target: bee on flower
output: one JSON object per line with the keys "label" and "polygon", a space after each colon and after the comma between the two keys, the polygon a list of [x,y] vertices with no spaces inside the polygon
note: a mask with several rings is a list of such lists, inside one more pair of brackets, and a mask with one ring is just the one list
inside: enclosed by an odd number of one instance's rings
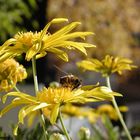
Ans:
{"label": "bee on flower", "polygon": [[23,80],[27,78],[27,73],[25,68],[16,61],[13,59],[9,59],[5,60],[6,61],[0,63],[0,91],[10,91],[15,86],[17,82],[21,82]]}
{"label": "bee on flower", "polygon": [[0,116],[2,116],[6,113],[13,108],[18,106],[23,105],[20,110],[18,114],[18,119],[19,119],[17,127],[18,127],[19,124],[23,124],[24,122],[24,118],[32,113],[41,109],[43,111],[44,109],[48,109],[49,111],[50,122],[53,124],[55,123],[58,116],[59,111],[61,108],[61,106],[71,103],[78,103],[82,104],[90,102],[94,102],[108,100],[112,100],[113,96],[121,96],[121,94],[114,92],[108,88],[106,87],[98,87],[88,90],[84,90],[80,88],[72,90],[71,88],[66,87],[62,87],[50,88],[52,87],[45,88],[45,87],[40,91],[38,92],[36,96],[32,96],[28,94],[20,92],[10,92],[3,96],[2,99],[3,103],[5,103],[7,99],[8,96],[12,96],[16,97],[11,101],[11,103],[4,108],[0,113]]}

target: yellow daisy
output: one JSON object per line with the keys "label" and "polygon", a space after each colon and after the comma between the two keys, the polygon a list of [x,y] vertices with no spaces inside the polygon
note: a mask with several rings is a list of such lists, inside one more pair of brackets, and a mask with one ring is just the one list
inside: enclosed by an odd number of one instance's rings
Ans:
{"label": "yellow daisy", "polygon": [[77,117],[81,119],[86,118],[88,119],[90,123],[96,122],[96,121],[99,116],[100,115],[95,112],[96,110],[92,108],[88,107],[81,107],[70,104],[65,104],[67,105],[62,106],[61,111],[65,116]]}
{"label": "yellow daisy", "polygon": [[31,113],[38,110],[42,109],[42,112],[45,108],[49,109],[50,118],[50,122],[53,124],[54,124],[57,118],[60,107],[64,105],[64,104],[75,103],[79,103],[83,104],[89,102],[94,102],[106,100],[112,100],[113,96],[121,96],[120,94],[112,91],[109,88],[105,87],[97,87],[93,89],[85,91],[79,88],[79,89],[72,90],[69,88],[60,87],[58,88],[54,88],[48,87],[50,88],[43,88],[43,90],[39,92],[38,93],[36,97],[28,95],[28,94],[20,92],[12,92],[8,93],[2,97],[3,104],[4,103],[5,103],[8,96],[12,96],[16,97],[11,101],[11,103],[4,108],[0,113],[0,116],[4,115],[6,113],[13,108],[18,106],[23,105],[20,110],[18,114],[18,119],[19,117],[18,125],[19,123],[23,124],[24,122],[24,118]]}
{"label": "yellow daisy", "polygon": [[[105,114],[108,116],[109,116],[110,119],[114,120],[118,120],[119,118],[117,113],[115,109],[112,105],[106,104],[102,104],[104,105],[101,105],[97,108],[96,112],[100,115]],[[119,109],[121,112],[125,112],[129,110],[128,109],[126,106],[120,106]]]}
{"label": "yellow daisy", "polygon": [[[82,112],[84,112],[86,110],[86,108],[77,106],[71,104],[67,104],[63,106],[62,105],[61,111],[64,115],[74,117],[72,116],[81,117],[79,118],[83,117]],[[83,110],[84,110],[84,111],[83,111]]]}
{"label": "yellow daisy", "polygon": [[47,24],[42,31],[38,32],[21,32],[17,33],[14,37],[6,41],[0,48],[0,62],[3,61],[8,58],[12,58],[16,56],[20,55],[24,53],[26,54],[26,58],[24,58],[28,61],[34,56],[36,56],[36,58],[39,58],[44,56],[49,52],[55,53],[58,57],[66,61],[68,61],[68,57],[67,54],[64,49],[76,49],[86,54],[86,47],[95,47],[94,45],[86,43],[81,42],[71,41],[71,39],[79,38],[85,39],[86,36],[93,34],[92,32],[71,32],[73,29],[77,27],[80,23],[81,22],[73,22],[63,27],[54,33],[52,34],[51,35],[48,31],[48,29],[52,23],[53,24],[67,22],[68,20],[69,19],[61,18],[58,18],[54,19]]}
{"label": "yellow daisy", "polygon": [[13,59],[9,59],[5,60],[6,61],[0,63],[0,91],[8,91],[12,89],[16,84],[17,82],[21,82],[23,79],[27,78],[27,73],[25,68]]}
{"label": "yellow daisy", "polygon": [[133,63],[130,59],[118,57],[114,57],[112,56],[106,55],[104,59],[100,61],[97,59],[91,59],[93,58],[85,60],[84,60],[80,62],[77,63],[77,66],[83,68],[85,70],[93,71],[101,73],[104,77],[106,77],[113,73],[117,72],[118,74],[122,74],[122,71],[127,70],[132,70],[130,69],[135,68],[137,67],[131,64]]}

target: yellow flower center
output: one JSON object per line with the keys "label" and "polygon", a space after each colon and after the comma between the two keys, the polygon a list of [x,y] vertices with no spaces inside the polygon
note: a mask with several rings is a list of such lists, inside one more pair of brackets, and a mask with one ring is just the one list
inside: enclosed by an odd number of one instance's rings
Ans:
{"label": "yellow flower center", "polygon": [[42,103],[42,101],[45,102],[52,104],[53,104],[62,103],[60,104],[67,102],[65,101],[73,97],[73,94],[70,88],[58,87],[60,88],[49,88],[51,87],[47,88],[49,89],[45,88],[40,92],[38,94],[38,98]]}
{"label": "yellow flower center", "polygon": [[[36,33],[30,32],[25,32],[27,33],[20,32],[17,34],[16,34],[14,38],[15,38],[17,42],[17,46],[20,45],[24,45],[28,47],[28,49],[32,47],[32,46],[40,41],[41,32],[43,31],[40,32],[34,32]],[[44,37],[43,35],[43,40],[46,39],[47,36],[48,38],[49,34],[48,32],[47,35],[46,33]]]}

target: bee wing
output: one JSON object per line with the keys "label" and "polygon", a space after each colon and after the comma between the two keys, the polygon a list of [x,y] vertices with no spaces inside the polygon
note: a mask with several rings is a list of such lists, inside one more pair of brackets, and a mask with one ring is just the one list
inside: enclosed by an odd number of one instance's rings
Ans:
{"label": "bee wing", "polygon": [[90,90],[99,86],[99,82],[95,85],[86,85],[81,87],[82,90]]}

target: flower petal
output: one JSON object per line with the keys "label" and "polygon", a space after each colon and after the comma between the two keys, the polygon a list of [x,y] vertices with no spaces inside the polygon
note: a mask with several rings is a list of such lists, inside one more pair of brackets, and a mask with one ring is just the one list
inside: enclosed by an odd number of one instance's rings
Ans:
{"label": "flower petal", "polygon": [[8,96],[16,96],[27,100],[35,103],[38,103],[37,99],[36,98],[36,97],[28,95],[29,94],[18,92],[10,92],[8,93],[2,97],[2,102],[5,103],[7,99]]}
{"label": "flower petal", "polygon": [[18,106],[22,104],[23,103],[14,103],[16,102],[12,103],[8,105],[2,110],[0,112],[0,117],[1,117],[6,113],[13,108]]}
{"label": "flower petal", "polygon": [[51,124],[54,124],[56,121],[59,111],[60,104],[56,104],[56,106],[55,104],[51,112],[50,116],[50,120]]}
{"label": "flower petal", "polygon": [[91,32],[73,32],[75,33],[70,33],[60,37],[59,40],[66,40],[75,38],[80,37],[80,38],[85,39],[85,36],[91,35],[95,34]]}
{"label": "flower petal", "polygon": [[54,19],[47,24],[44,28],[40,37],[40,39],[41,41],[44,35],[45,35],[48,30],[48,28],[49,28],[51,24],[62,23],[63,22],[67,22],[69,20],[65,18],[56,18]]}
{"label": "flower petal", "polygon": [[42,102],[44,103],[42,103],[35,105],[29,105],[22,107],[22,108],[19,112],[18,116],[19,120],[20,121],[18,122],[23,124],[24,122],[24,118],[30,113],[37,110],[41,109],[45,107],[48,107],[49,105],[49,104]]}
{"label": "flower petal", "polygon": [[67,53],[66,53],[63,51],[59,49],[55,48],[51,48],[47,51],[57,54],[58,57],[67,62],[68,62],[68,57]]}

